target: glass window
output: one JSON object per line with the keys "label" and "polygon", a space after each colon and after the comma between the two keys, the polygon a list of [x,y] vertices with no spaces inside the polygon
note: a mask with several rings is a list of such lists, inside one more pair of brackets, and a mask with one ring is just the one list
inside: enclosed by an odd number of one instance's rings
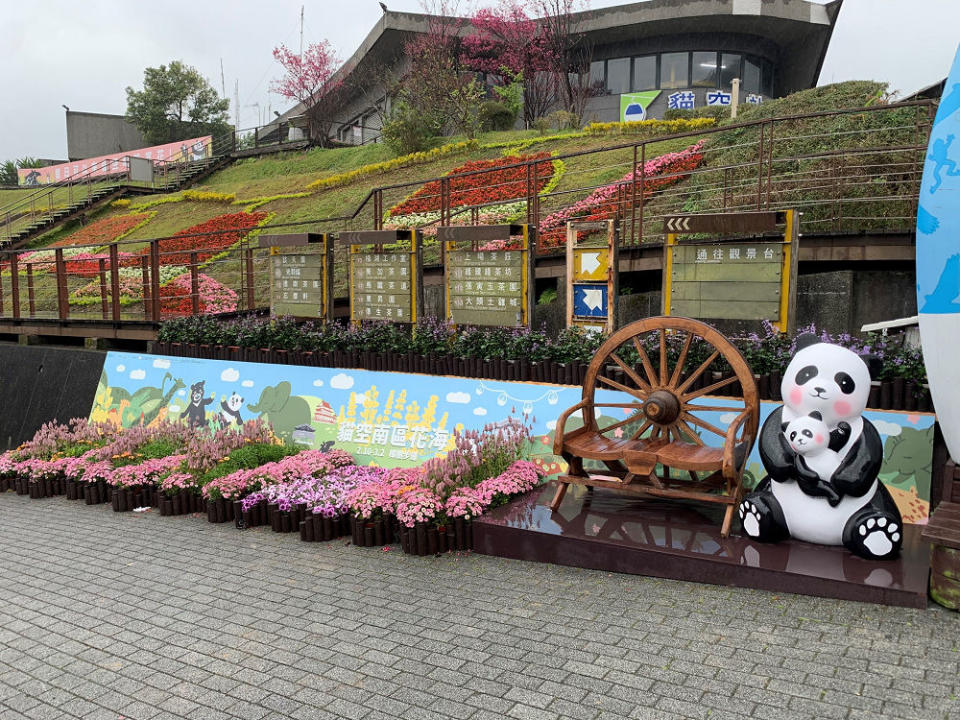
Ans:
{"label": "glass window", "polygon": [[607,75],[606,82],[607,90],[612,94],[618,94],[630,91],[630,74],[631,62],[630,58],[619,58],[607,60]]}
{"label": "glass window", "polygon": [[648,56],[637,57],[633,59],[633,76],[632,89],[635,91],[641,91],[655,89],[657,88],[657,55],[650,55]]}
{"label": "glass window", "polygon": [[717,64],[718,54],[715,52],[692,52],[692,86],[697,87],[702,87],[717,88]]}
{"label": "glass window", "polygon": [[733,79],[741,77],[741,56],[737,54],[722,53],[721,57],[720,78],[719,87],[724,90],[731,88]]}
{"label": "glass window", "polygon": [[685,52],[683,53],[665,53],[661,55],[660,86],[663,89],[667,89],[684,88],[689,87],[689,54]]}
{"label": "glass window", "polygon": [[762,77],[761,90],[762,94],[769,96],[773,95],[774,75],[772,63],[766,60],[762,60]]}
{"label": "glass window", "polygon": [[605,87],[605,61],[592,61],[590,67],[590,85],[593,87]]}
{"label": "glass window", "polygon": [[759,61],[749,58],[745,58],[742,89],[746,93],[760,93],[761,89],[761,74]]}

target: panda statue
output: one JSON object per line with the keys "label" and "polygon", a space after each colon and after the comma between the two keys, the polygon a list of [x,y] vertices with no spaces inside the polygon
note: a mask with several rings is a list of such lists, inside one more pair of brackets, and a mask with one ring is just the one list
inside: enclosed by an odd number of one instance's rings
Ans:
{"label": "panda statue", "polygon": [[[870,373],[865,361],[849,349],[818,341],[814,335],[798,337],[797,350],[785,372],[781,387],[783,405],[772,413],[764,423],[758,442],[761,459],[768,474],[753,493],[748,494],[737,509],[745,534],[760,542],[775,542],[789,538],[827,545],[843,545],[856,555],[869,559],[895,558],[902,545],[902,520],[895,502],[877,476],[883,460],[883,446],[878,431],[863,415],[870,388]],[[821,443],[798,443],[805,429],[820,438]],[[812,446],[826,442],[826,449],[820,451]],[[798,433],[791,444],[790,432]]]}

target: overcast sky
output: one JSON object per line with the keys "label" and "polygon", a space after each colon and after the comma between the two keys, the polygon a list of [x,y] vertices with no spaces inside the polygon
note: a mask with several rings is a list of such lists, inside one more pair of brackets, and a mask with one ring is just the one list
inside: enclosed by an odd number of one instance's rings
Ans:
{"label": "overcast sky", "polygon": [[[199,69],[217,90],[221,89],[221,68],[234,119],[234,88],[239,85],[240,126],[249,127],[265,122],[275,110],[285,111],[291,103],[269,92],[270,81],[281,73],[270,52],[281,42],[298,49],[300,41],[300,8],[305,7],[304,43],[330,39],[344,60],[352,54],[382,13],[376,0],[272,0],[262,3],[215,0],[165,0],[160,3],[125,0],[36,0],[32,2],[4,3],[4,19],[0,26],[0,84],[4,95],[0,111],[0,160],[22,157],[66,158],[64,104],[73,110],[121,114],[126,110],[126,86],[142,87],[143,69],[178,59]],[[945,77],[960,38],[960,2],[956,0],[845,0],[820,79],[821,84],[851,79],[883,80],[906,94]],[[419,0],[385,0],[392,10],[419,10]],[[592,0],[591,8],[625,4],[622,0]]]}

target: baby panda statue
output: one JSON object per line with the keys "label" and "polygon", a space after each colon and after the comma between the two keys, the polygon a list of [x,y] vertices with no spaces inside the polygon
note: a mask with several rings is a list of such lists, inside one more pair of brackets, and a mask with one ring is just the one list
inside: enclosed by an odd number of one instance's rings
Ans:
{"label": "baby panda statue", "polygon": [[813,543],[844,546],[855,554],[871,560],[896,557],[902,545],[902,521],[898,508],[884,485],[877,478],[883,458],[883,446],[877,429],[862,416],[870,390],[870,372],[865,362],[856,353],[836,345],[819,342],[813,335],[799,337],[796,352],[785,372],[781,387],[784,405],[774,411],[764,423],[759,439],[760,456],[768,475],[740,504],[738,513],[746,535],[761,542],[776,542],[790,537]]}

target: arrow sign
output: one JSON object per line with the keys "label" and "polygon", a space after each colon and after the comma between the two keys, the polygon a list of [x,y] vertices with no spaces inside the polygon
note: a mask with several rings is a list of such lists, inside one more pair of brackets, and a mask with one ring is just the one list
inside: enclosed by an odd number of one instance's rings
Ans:
{"label": "arrow sign", "polygon": [[665,220],[664,227],[666,233],[722,233],[757,232],[770,232],[776,229],[777,223],[784,220],[777,216],[783,214],[773,211],[760,211],[762,212],[722,213],[668,216]]}
{"label": "arrow sign", "polygon": [[581,271],[591,276],[596,270],[600,268],[601,264],[599,260],[599,252],[581,253]]}
{"label": "arrow sign", "polygon": [[586,307],[594,312],[603,307],[603,297],[600,289],[583,289],[583,302]]}
{"label": "arrow sign", "polygon": [[607,286],[596,284],[582,285],[578,284],[574,286],[574,304],[573,313],[574,317],[599,318],[606,317],[608,310]]}

